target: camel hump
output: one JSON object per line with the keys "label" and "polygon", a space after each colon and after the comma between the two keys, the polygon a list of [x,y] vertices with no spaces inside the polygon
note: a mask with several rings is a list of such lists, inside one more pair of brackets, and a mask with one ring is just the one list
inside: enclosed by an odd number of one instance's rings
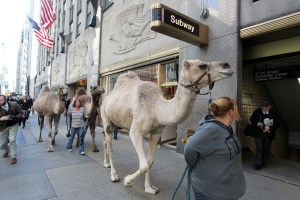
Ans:
{"label": "camel hump", "polygon": [[127,83],[131,82],[140,81],[139,76],[138,78],[137,74],[132,71],[128,71],[127,73],[121,74],[118,78],[116,83],[115,88],[118,88],[119,85],[129,84]]}

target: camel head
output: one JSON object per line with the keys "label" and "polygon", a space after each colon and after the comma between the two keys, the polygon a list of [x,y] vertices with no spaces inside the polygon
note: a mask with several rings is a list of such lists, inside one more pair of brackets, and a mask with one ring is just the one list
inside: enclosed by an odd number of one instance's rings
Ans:
{"label": "camel head", "polygon": [[69,88],[65,85],[61,85],[63,86],[58,86],[58,95],[60,99],[61,100],[65,101],[68,95]]}
{"label": "camel head", "polygon": [[212,87],[213,83],[219,80],[228,78],[232,76],[234,72],[233,71],[228,63],[224,62],[204,62],[200,60],[184,60],[183,63],[183,68],[180,75],[179,82],[182,86],[189,88],[196,92],[195,90],[199,90],[204,87],[208,85]]}
{"label": "camel head", "polygon": [[103,94],[105,92],[104,88],[99,86],[90,86],[90,92],[92,97],[100,97],[102,93]]}

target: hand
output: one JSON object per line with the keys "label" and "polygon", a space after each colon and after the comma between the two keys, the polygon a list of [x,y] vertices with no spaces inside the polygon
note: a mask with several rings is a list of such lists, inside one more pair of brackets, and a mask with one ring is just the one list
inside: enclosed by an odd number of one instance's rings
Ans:
{"label": "hand", "polygon": [[263,125],[263,123],[259,122],[257,124],[258,127],[262,127]]}
{"label": "hand", "polygon": [[10,120],[10,116],[8,115],[6,116],[4,116],[0,118],[0,121],[5,121]]}
{"label": "hand", "polygon": [[269,133],[270,131],[270,127],[267,126],[265,127],[263,132],[265,133]]}

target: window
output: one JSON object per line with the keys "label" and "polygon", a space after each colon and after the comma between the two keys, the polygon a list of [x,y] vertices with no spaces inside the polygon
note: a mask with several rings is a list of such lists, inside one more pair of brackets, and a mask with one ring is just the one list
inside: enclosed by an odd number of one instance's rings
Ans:
{"label": "window", "polygon": [[77,14],[81,12],[82,8],[82,0],[77,0]]}
{"label": "window", "polygon": [[82,16],[82,12],[81,12],[77,14],[77,22],[76,33],[76,37],[80,35],[81,27],[81,21],[82,17],[80,16]]}
{"label": "window", "polygon": [[[138,75],[141,80],[145,81],[149,81],[154,83],[160,87],[161,87],[165,98],[168,99],[172,99],[175,95],[175,93],[177,89],[178,83],[177,84],[178,78],[178,58],[175,59],[167,62],[159,63],[134,69],[129,69],[134,72]],[[127,72],[128,71],[124,71],[119,73],[109,75],[101,78],[102,85],[107,93],[108,93],[113,90],[114,87],[116,83],[118,77],[122,74]]]}
{"label": "window", "polygon": [[114,0],[104,0],[104,10],[108,9],[114,2]]}
{"label": "window", "polygon": [[62,30],[64,33],[65,26],[65,22],[66,8],[66,1],[64,1],[63,5],[63,9],[62,22]]}
{"label": "window", "polygon": [[90,22],[91,23],[93,15],[93,7],[91,1],[92,0],[88,0],[87,3],[87,13],[86,22],[86,26],[85,26],[86,28],[89,27]]}
{"label": "window", "polygon": [[58,56],[59,52],[59,37],[60,37],[58,33],[57,36],[57,38],[56,42],[57,40],[56,45],[56,56]]}
{"label": "window", "polygon": [[73,22],[74,6],[74,1],[72,0],[71,3],[70,13],[69,24],[69,32],[68,43],[69,45],[72,41],[73,29]]}
{"label": "window", "polygon": [[80,35],[81,27],[81,17],[82,19],[81,15],[82,17],[81,13],[82,15],[81,9],[82,11],[82,0],[77,0],[77,20],[76,33],[76,37]]}

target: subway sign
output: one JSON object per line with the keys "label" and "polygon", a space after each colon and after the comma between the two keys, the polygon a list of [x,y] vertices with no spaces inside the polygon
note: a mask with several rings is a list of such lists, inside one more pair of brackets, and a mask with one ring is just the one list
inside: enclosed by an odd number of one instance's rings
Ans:
{"label": "subway sign", "polygon": [[293,79],[300,78],[300,67],[298,66],[294,66],[296,67],[282,68],[278,68],[263,70],[255,71],[254,78],[254,80],[258,82],[261,81],[271,81],[278,80]]}
{"label": "subway sign", "polygon": [[152,30],[169,36],[198,46],[208,45],[208,26],[205,25],[195,20],[164,5],[160,3],[156,3],[151,5],[151,28]]}

